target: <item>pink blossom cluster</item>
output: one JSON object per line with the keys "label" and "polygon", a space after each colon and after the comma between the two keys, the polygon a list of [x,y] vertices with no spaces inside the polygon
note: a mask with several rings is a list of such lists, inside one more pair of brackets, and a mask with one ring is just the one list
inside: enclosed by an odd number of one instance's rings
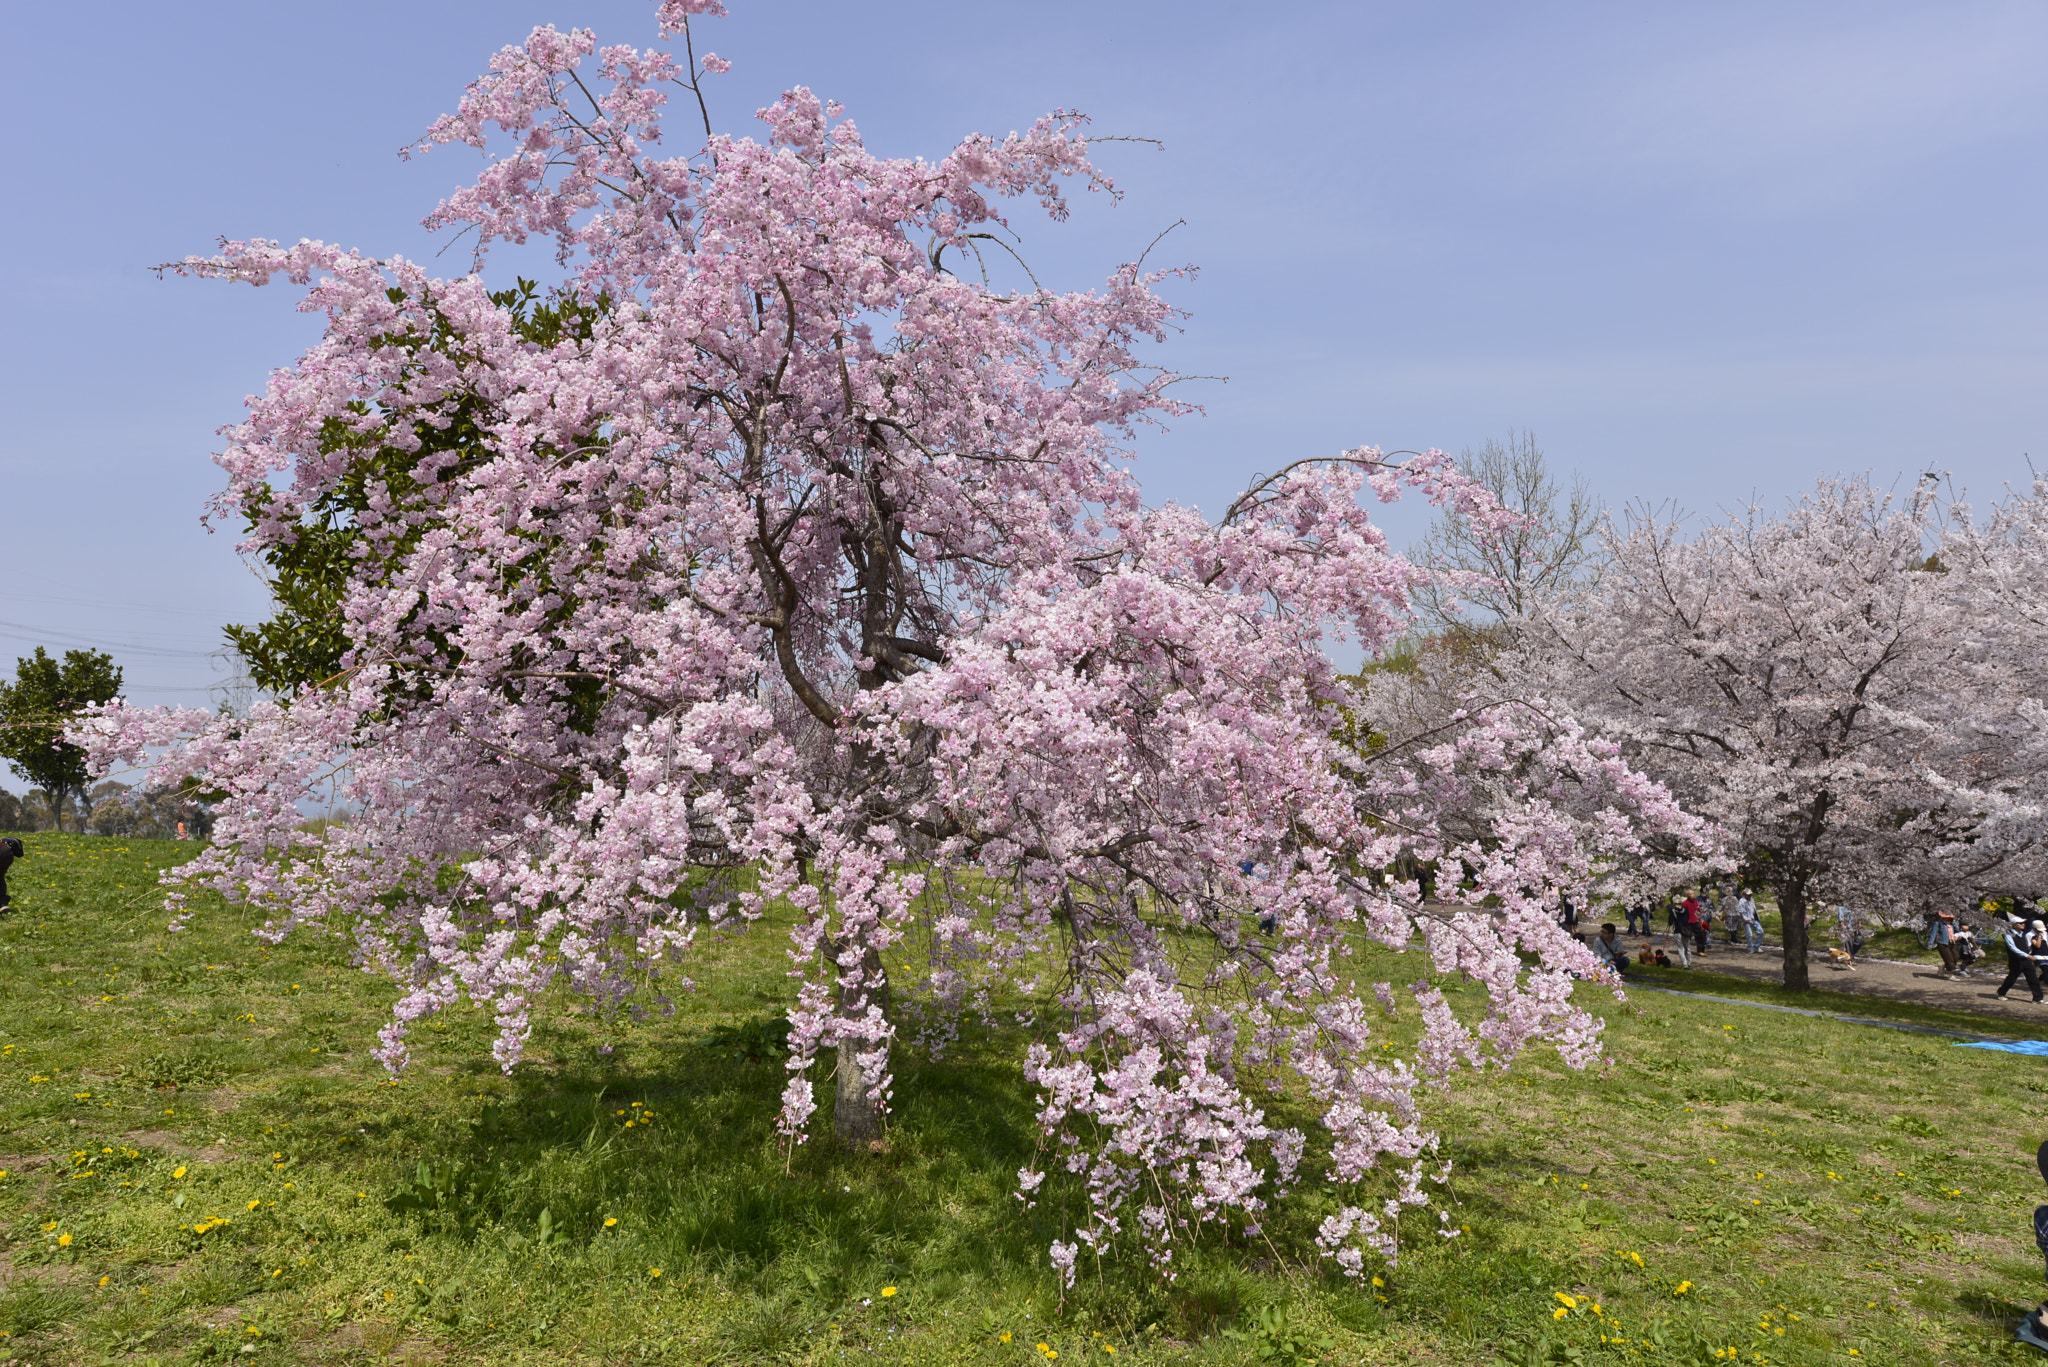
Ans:
{"label": "pink blossom cluster", "polygon": [[[475,234],[476,269],[456,279],[314,243],[232,242],[179,268],[203,276],[302,283],[327,332],[228,429],[217,515],[251,516],[251,551],[288,543],[321,500],[353,479],[366,490],[341,617],[351,646],[341,673],[239,718],[106,707],[79,729],[100,764],[155,762],[157,779],[222,791],[214,846],[166,878],[266,910],[270,935],[325,925],[402,988],[379,1055],[400,1067],[412,1024],[463,1001],[493,1010],[502,1066],[519,1060],[535,1013],[575,992],[605,1011],[665,1011],[704,938],[791,910],[792,1039],[780,1132],[794,1144],[813,1130],[827,1058],[841,1141],[874,1143],[890,1108],[899,1028],[943,1048],[963,1013],[1022,1009],[1047,1025],[1023,1062],[1038,1089],[1043,1159],[1019,1176],[1028,1201],[1052,1170],[1086,1197],[1088,1215],[1051,1255],[1069,1281],[1079,1253],[1135,1244],[1161,1271],[1204,1228],[1256,1226],[1271,1202],[1311,1180],[1345,1198],[1317,1242],[1349,1272],[1394,1254],[1397,1211],[1424,1202],[1427,1087],[1551,1042],[1576,1066],[1595,1056],[1600,1025],[1571,996],[1600,970],[1554,922],[1555,897],[1651,859],[1648,840],[1704,851],[1709,830],[1537,696],[1459,706],[1432,732],[1371,749],[1343,738],[1361,699],[1324,652],[1336,636],[1379,650],[1405,631],[1420,570],[1392,550],[1361,504],[1417,493],[1488,528],[1515,521],[1437,451],[1399,463],[1366,447],[1262,477],[1219,518],[1145,503],[1125,464],[1135,428],[1188,411],[1139,351],[1173,323],[1158,273],[1125,264],[1094,290],[1004,289],[957,273],[1020,197],[1061,218],[1070,181],[1108,192],[1080,116],[1059,112],[1006,139],[971,137],[938,162],[877,157],[838,109],[797,88],[760,113],[764,139],[711,135],[694,154],[657,157],[667,96],[720,68],[544,28],[504,53],[422,142],[493,148],[496,158],[428,220]],[[493,243],[552,237],[590,327],[537,341],[481,278]],[[1415,952],[1404,985],[1355,980],[1366,947]],[[1320,1133],[1269,1124],[1260,1097],[1311,1097]],[[1379,1020],[1411,1004],[1425,1032],[1413,1052],[1388,1051]],[[354,817],[306,830],[299,804],[328,784]],[[665,0],[665,35],[717,4]],[[1484,1000],[1462,1017],[1443,987],[1468,980]],[[478,433],[470,448],[427,439],[460,421]],[[1432,900],[1414,870],[1441,870]]]}

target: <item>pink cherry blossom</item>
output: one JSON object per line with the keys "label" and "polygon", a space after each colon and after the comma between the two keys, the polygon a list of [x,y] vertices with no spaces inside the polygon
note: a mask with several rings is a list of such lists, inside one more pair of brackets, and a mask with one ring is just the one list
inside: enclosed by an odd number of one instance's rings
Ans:
{"label": "pink cherry blossom", "polygon": [[[1027,1202],[1052,1181],[1082,1195],[1088,1213],[1049,1253],[1067,1282],[1079,1256],[1134,1248],[1170,1278],[1178,1248],[1312,1184],[1343,1203],[1316,1242],[1348,1272],[1396,1253],[1398,1212],[1426,1202],[1427,1097],[1462,1068],[1504,1067],[1540,1041],[1582,1066],[1600,1032],[1571,989],[1600,970],[1549,914],[1556,895],[1650,858],[1648,838],[1704,849],[1709,831],[1538,695],[1492,698],[1375,749],[1343,739],[1362,698],[1328,661],[1333,639],[1380,650],[1406,630],[1419,569],[1391,550],[1360,502],[1419,495],[1496,530],[1514,521],[1437,451],[1397,460],[1369,447],[1291,462],[1217,516],[1144,502],[1127,464],[1137,428],[1191,413],[1149,355],[1178,317],[1157,291],[1177,274],[1124,263],[1088,291],[990,284],[979,267],[1019,199],[1060,220],[1072,185],[1111,194],[1081,115],[1058,111],[1003,139],[969,136],[938,161],[877,156],[838,109],[797,87],[758,114],[766,133],[662,151],[667,98],[697,65],[545,28],[500,55],[418,148],[463,142],[495,156],[427,220],[469,233],[474,269],[456,279],[314,243],[230,242],[177,268],[196,276],[300,283],[327,332],[229,428],[214,516],[250,516],[250,551],[287,541],[322,499],[351,480],[366,490],[342,616],[350,647],[342,673],[238,718],[106,707],[80,727],[99,762],[154,762],[157,780],[220,790],[215,845],[168,875],[174,906],[201,887],[268,913],[267,936],[324,927],[401,993],[377,1052],[399,1068],[413,1024],[465,1001],[493,1012],[500,1064],[516,1065],[537,1013],[579,995],[601,1014],[665,1012],[722,939],[773,912],[793,921],[784,1141],[810,1137],[826,1071],[841,1143],[881,1143],[905,1045],[943,1051],[964,1016],[1022,1034],[1043,1152],[1018,1178]],[[535,341],[481,278],[495,243],[551,238],[589,327]],[[1259,1100],[1283,1088],[1313,1099],[1320,1134],[1273,1125]],[[1382,1048],[1399,981],[1425,1030],[1413,1051]],[[315,795],[347,804],[350,823],[305,830],[298,804]],[[667,0],[664,35],[719,6]],[[422,438],[461,421],[478,435],[458,452]],[[1431,901],[1411,871],[1442,871]]]}

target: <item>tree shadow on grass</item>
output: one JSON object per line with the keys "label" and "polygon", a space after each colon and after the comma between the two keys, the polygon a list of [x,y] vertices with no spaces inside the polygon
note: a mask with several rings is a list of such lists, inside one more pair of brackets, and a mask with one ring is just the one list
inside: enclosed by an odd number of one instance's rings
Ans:
{"label": "tree shadow on grass", "polygon": [[[722,1306],[703,1360],[765,1361],[817,1346],[828,1328],[849,1346],[907,1301],[992,1317],[989,1333],[1059,1325],[1131,1343],[1142,1330],[1186,1343],[1207,1339],[1266,1305],[1315,1299],[1357,1332],[1370,1332],[1386,1315],[1365,1286],[1347,1282],[1311,1252],[1316,1220],[1331,1211],[1290,1203],[1268,1214],[1273,1242],[1212,1234],[1174,1246],[1171,1280],[1131,1249],[1082,1263],[1080,1283],[1062,1298],[1046,1254],[1052,1240],[1070,1237],[1085,1215],[1075,1183],[1049,1183],[1034,1207],[1016,1199],[1019,1169],[1050,1166],[1033,1123],[1033,1091],[1018,1067],[1014,1037],[966,1034],[943,1062],[900,1052],[886,1152],[844,1153],[819,1115],[809,1142],[786,1156],[774,1133],[786,1072],[780,1052],[760,1045],[771,1017],[667,1042],[606,1065],[584,1049],[555,1051],[555,1063],[518,1069],[490,1100],[393,1148],[395,1184],[422,1162],[450,1188],[452,1210],[407,1213],[426,1240],[456,1240],[445,1256],[510,1265],[522,1280],[541,1272],[527,1259],[545,1254],[545,1275],[559,1286],[592,1286],[662,1270],[665,1283],[691,1276],[719,1286]],[[1539,1255],[1491,1255],[1485,1279],[1548,1293],[1564,1273]],[[1434,1249],[1416,1286],[1442,1290],[1465,1274]],[[1480,1162],[1519,1169],[1538,1160],[1489,1146]],[[1276,1248],[1311,1251],[1299,1261],[1280,1261]],[[1492,1211],[1492,1197],[1475,1191],[1467,1198]],[[819,1094],[829,1108],[829,1079],[817,1077]],[[906,1300],[884,1299],[883,1288],[898,1287]]]}
{"label": "tree shadow on grass", "polygon": [[830,1301],[895,1268],[916,1267],[923,1276],[985,1277],[991,1269],[1042,1265],[1044,1247],[1059,1231],[1055,1220],[1012,1199],[1017,1171],[1033,1159],[1029,1097],[1016,1067],[971,1049],[942,1064],[901,1057],[887,1150],[878,1154],[845,1154],[822,1122],[793,1154],[785,1155],[774,1132],[786,1074],[779,1053],[753,1046],[718,1030],[617,1067],[583,1064],[521,1069],[509,1078],[510,1095],[484,1105],[475,1120],[402,1161],[427,1163],[435,1175],[460,1166],[448,1201],[453,1218],[439,1223],[484,1237],[533,1238],[543,1210],[554,1237],[596,1243],[623,1224],[650,1253],[768,1292],[791,1290]]}

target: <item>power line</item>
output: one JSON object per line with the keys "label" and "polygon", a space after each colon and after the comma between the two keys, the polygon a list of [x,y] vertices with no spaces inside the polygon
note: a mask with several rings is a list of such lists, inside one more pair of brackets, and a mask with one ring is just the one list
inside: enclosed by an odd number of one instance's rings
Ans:
{"label": "power line", "polygon": [[143,603],[130,600],[113,600],[37,592],[32,595],[16,594],[0,596],[12,596],[20,598],[32,598],[34,602],[107,609],[143,611],[159,615],[174,615],[216,619],[220,615],[214,610]]}
{"label": "power line", "polygon": [[203,651],[129,643],[108,642],[19,623],[0,621],[0,636],[27,641],[34,644],[59,645],[71,648],[85,648],[164,658],[211,659],[221,653],[221,648]]}

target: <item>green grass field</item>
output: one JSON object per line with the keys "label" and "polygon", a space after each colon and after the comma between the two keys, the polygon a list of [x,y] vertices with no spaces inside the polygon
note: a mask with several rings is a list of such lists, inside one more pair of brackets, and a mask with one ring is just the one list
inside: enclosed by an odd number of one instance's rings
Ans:
{"label": "green grass field", "polygon": [[[691,969],[703,986],[671,1019],[622,1023],[558,1014],[537,1028],[531,1060],[508,1079],[490,1061],[487,1022],[466,1010],[421,1035],[415,1068],[394,1085],[367,1054],[393,989],[350,968],[342,941],[309,938],[266,949],[243,914],[212,908],[185,934],[167,934],[153,871],[192,847],[40,834],[11,877],[18,913],[0,922],[1,1257],[0,1362],[969,1363],[1715,1363],[1934,1363],[2021,1360],[2009,1326],[2044,1290],[2028,1216],[2044,1192],[2031,1152],[2048,1130],[2048,1061],[1953,1047],[1950,1041],[1648,992],[1607,1010],[1610,1065],[1581,1075],[1542,1057],[1461,1087],[1443,1112],[1459,1240],[1438,1239],[1433,1216],[1404,1232],[1405,1260],[1378,1285],[1351,1287],[1312,1258],[1313,1203],[1270,1223],[1274,1243],[1182,1251],[1178,1282],[1162,1286],[1133,1259],[1102,1263],[1062,1305],[1042,1252],[1063,1227],[1060,1197],[1025,1212],[1010,1193],[1036,1142],[1013,1039],[969,1035],[942,1065],[901,1056],[889,1152],[852,1160],[815,1141],[786,1170],[771,1129],[782,1072],[769,1028],[789,990],[775,928],[711,949]],[[1763,1001],[1776,991],[1691,973],[1667,981]],[[1805,996],[1803,1003],[1940,1023],[1909,1008]]]}

